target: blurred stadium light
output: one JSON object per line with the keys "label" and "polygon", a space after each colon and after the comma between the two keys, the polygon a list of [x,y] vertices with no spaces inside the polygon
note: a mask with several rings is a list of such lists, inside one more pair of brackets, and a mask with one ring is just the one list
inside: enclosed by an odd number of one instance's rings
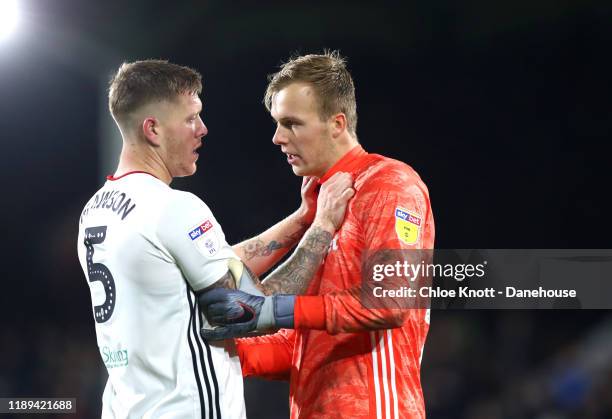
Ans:
{"label": "blurred stadium light", "polygon": [[8,38],[18,25],[19,21],[19,9],[16,0],[2,0],[0,3],[0,40],[5,40],[3,39]]}

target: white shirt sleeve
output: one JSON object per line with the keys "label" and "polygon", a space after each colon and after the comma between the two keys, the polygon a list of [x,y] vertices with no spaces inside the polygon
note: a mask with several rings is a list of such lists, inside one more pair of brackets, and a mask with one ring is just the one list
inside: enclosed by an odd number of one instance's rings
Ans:
{"label": "white shirt sleeve", "polygon": [[160,241],[164,245],[175,260],[179,268],[194,291],[209,287],[228,272],[228,258],[239,259],[226,241],[221,227],[206,204],[193,194],[180,191],[173,191],[173,196],[161,214],[159,219],[157,235]]}

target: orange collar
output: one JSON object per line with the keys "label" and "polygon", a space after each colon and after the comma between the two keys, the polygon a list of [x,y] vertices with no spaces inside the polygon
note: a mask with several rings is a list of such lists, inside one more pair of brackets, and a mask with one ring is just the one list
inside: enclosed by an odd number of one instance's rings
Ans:
{"label": "orange collar", "polygon": [[369,154],[359,144],[354,147],[336,162],[318,181],[319,184],[322,184],[328,180],[333,175],[338,172],[347,172],[352,173],[358,168],[363,157],[367,156]]}

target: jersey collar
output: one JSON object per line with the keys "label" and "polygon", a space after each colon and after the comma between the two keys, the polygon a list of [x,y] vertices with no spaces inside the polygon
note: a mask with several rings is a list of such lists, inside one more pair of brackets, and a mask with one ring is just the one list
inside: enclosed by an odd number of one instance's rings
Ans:
{"label": "jersey collar", "polygon": [[336,162],[318,181],[319,184],[323,184],[333,175],[338,172],[347,172],[351,173],[358,169],[363,158],[369,154],[364,150],[360,144],[359,144],[354,147]]}
{"label": "jersey collar", "polygon": [[158,178],[154,175],[148,172],[144,171],[130,171],[116,177],[112,175],[108,175],[106,178],[107,180],[114,181],[118,180],[126,176],[133,174],[141,173],[143,174],[147,174],[156,178],[156,179]]}

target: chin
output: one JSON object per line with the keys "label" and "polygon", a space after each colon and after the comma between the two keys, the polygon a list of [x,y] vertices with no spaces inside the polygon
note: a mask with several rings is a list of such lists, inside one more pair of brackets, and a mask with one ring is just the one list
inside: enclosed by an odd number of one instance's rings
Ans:
{"label": "chin", "polygon": [[325,173],[321,173],[315,170],[301,167],[292,166],[293,171],[296,176],[304,177],[309,176],[319,177],[318,178],[322,177]]}
{"label": "chin", "polygon": [[184,168],[177,174],[173,174],[173,177],[187,177],[192,175],[196,173],[197,169],[197,166],[194,164],[193,166],[188,168]]}
{"label": "chin", "polygon": [[305,176],[316,176],[312,173],[313,171],[306,167],[294,166],[293,167],[292,165],[292,169],[295,175],[298,176],[304,177]]}

